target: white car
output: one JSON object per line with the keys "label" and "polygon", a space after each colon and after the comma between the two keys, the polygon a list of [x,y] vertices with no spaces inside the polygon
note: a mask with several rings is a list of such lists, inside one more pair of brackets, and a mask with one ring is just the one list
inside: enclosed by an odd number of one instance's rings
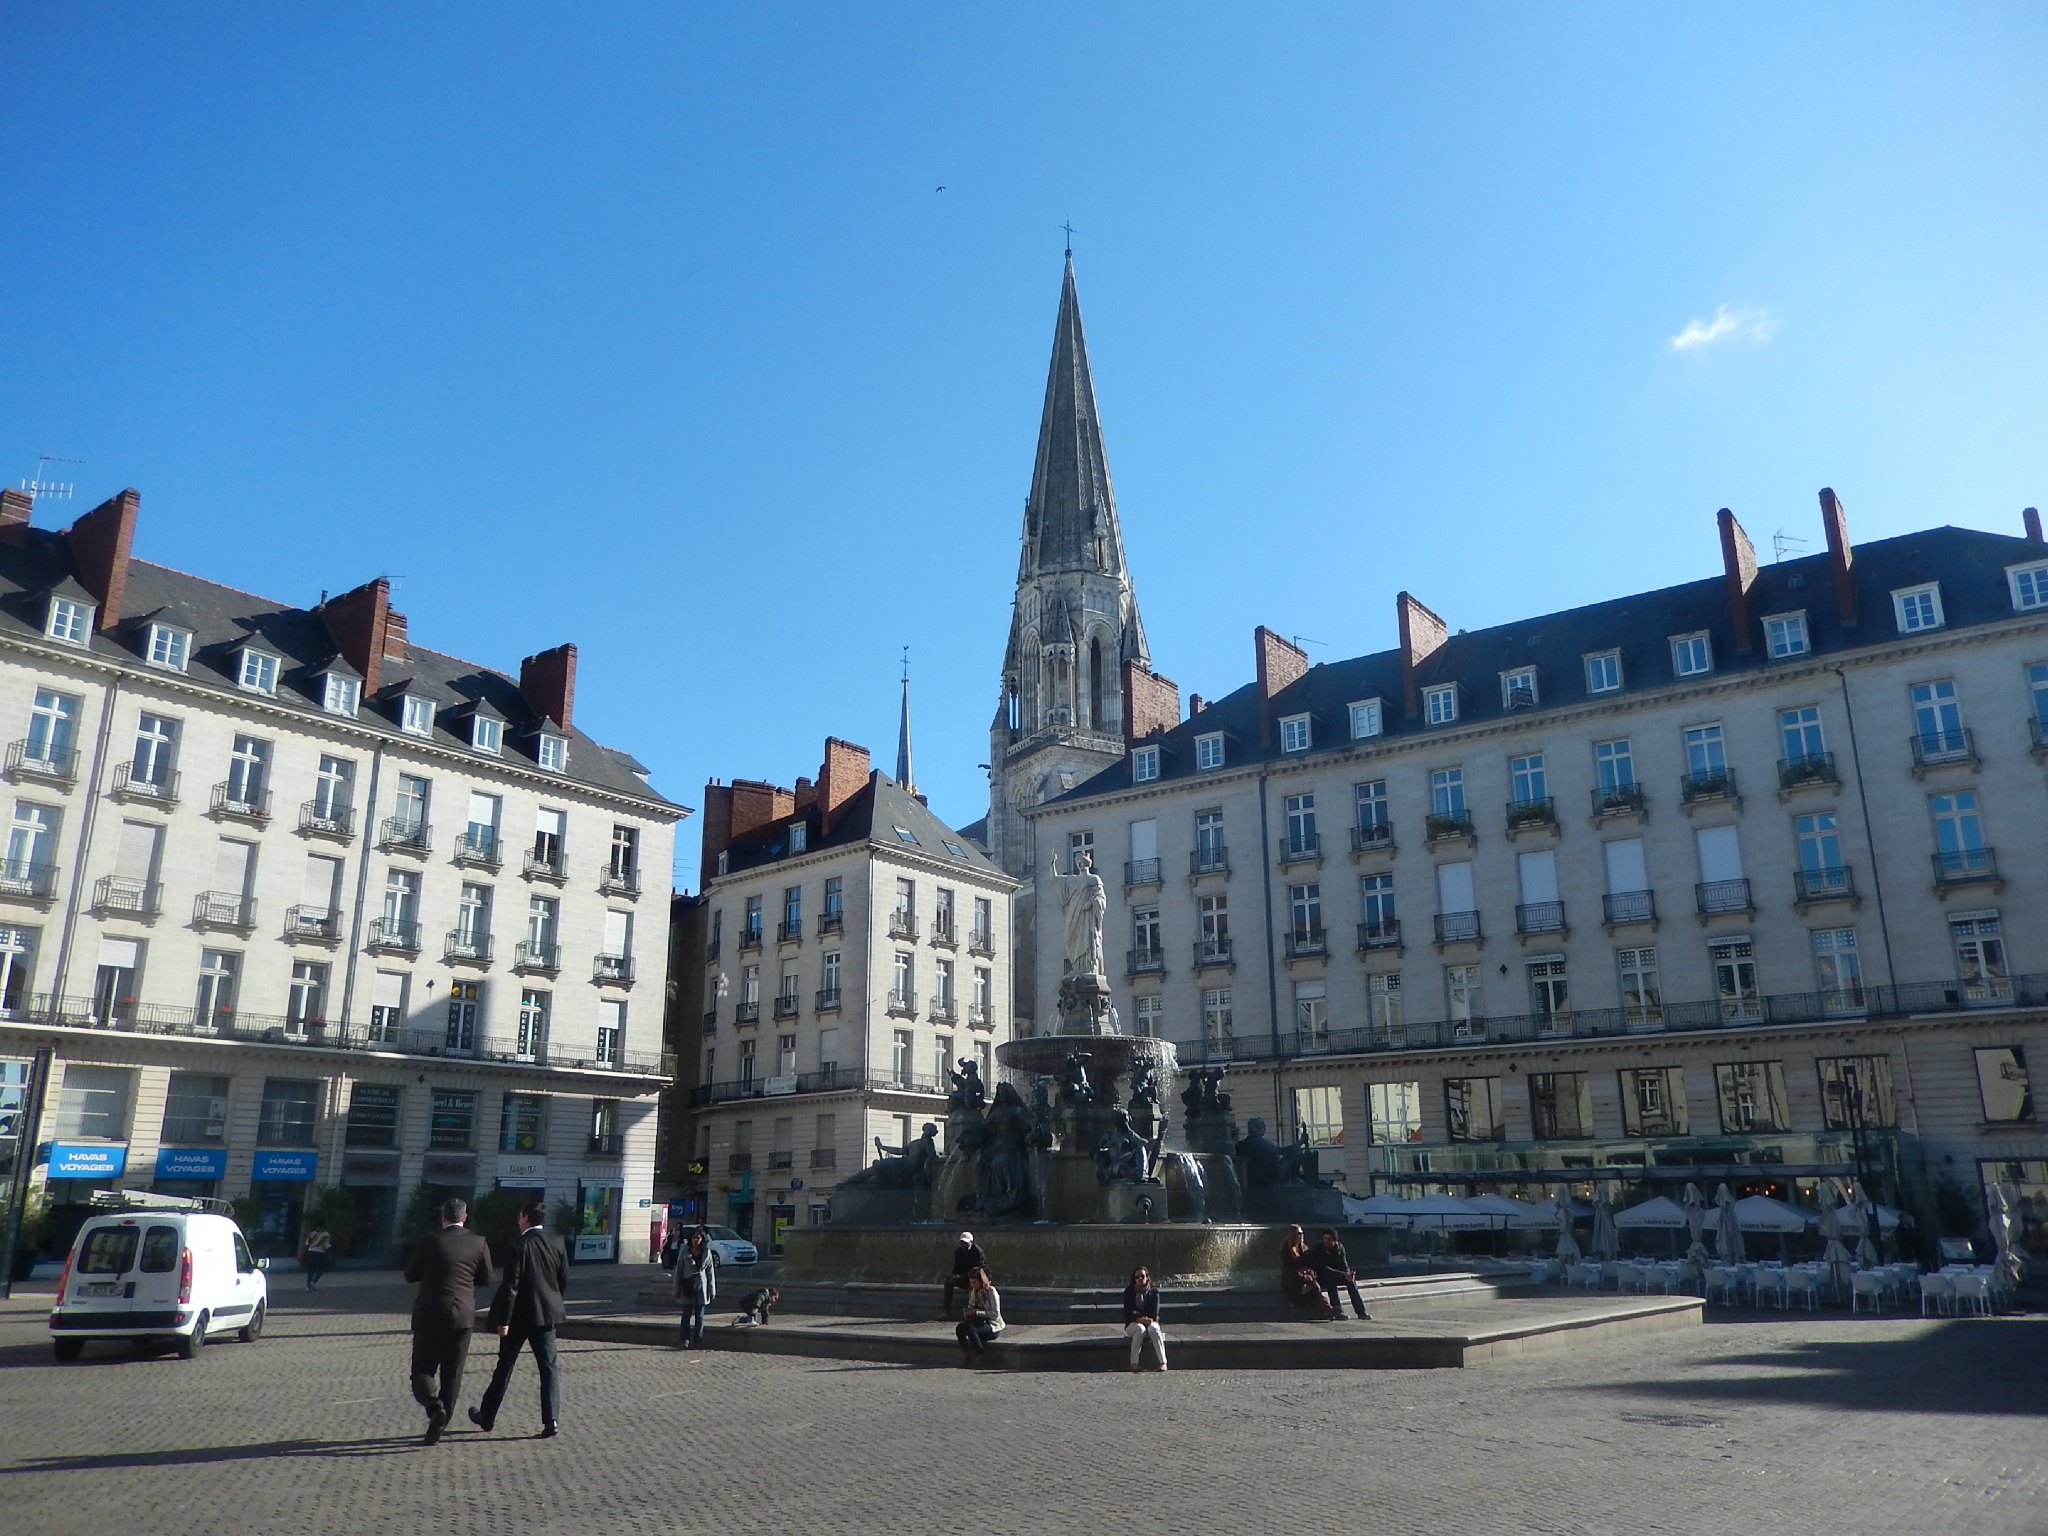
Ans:
{"label": "white car", "polygon": [[708,1242],[720,1266],[751,1266],[757,1262],[758,1254],[754,1245],[731,1228],[724,1226],[708,1226],[706,1230]]}
{"label": "white car", "polygon": [[107,1212],[89,1217],[79,1231],[66,1263],[49,1324],[57,1360],[76,1361],[88,1341],[98,1339],[171,1344],[183,1358],[192,1359],[209,1338],[229,1333],[248,1343],[260,1336],[267,1313],[267,1261],[258,1261],[222,1202],[123,1192],[95,1197]]}

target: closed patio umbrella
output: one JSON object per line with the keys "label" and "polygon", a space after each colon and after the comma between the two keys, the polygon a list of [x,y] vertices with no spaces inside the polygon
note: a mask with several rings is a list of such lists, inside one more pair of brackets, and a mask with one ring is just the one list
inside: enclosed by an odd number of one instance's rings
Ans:
{"label": "closed patio umbrella", "polygon": [[1741,1226],[1737,1218],[1736,1201],[1725,1182],[1717,1188],[1714,1203],[1717,1208],[1716,1241],[1717,1256],[1724,1263],[1742,1259],[1745,1255]]}
{"label": "closed patio umbrella", "polygon": [[1878,1223],[1874,1205],[1867,1193],[1859,1184],[1852,1187],[1850,1203],[1858,1230],[1858,1240],[1855,1257],[1860,1266],[1873,1267],[1881,1263],[1877,1245]]}
{"label": "closed patio umbrella", "polygon": [[1604,1192],[1594,1200],[1594,1221],[1592,1241],[1592,1253],[1597,1259],[1610,1260],[1619,1257],[1619,1236],[1616,1229],[1614,1211]]}
{"label": "closed patio umbrella", "polygon": [[1993,1182],[1987,1191],[1987,1209],[1988,1223],[1996,1250],[1995,1268],[2007,1288],[2017,1286],[2026,1276],[2026,1261],[2012,1248],[2013,1216],[2011,1203],[2002,1184]]}
{"label": "closed patio umbrella", "polygon": [[1846,1291],[1850,1282],[1850,1254],[1841,1242],[1842,1226],[1840,1210],[1833,1202],[1833,1192],[1826,1182],[1822,1181],[1819,1188],[1821,1210],[1818,1223],[1820,1235],[1827,1241],[1821,1260],[1828,1270],[1830,1288]]}
{"label": "closed patio umbrella", "polygon": [[1697,1184],[1687,1183],[1683,1193],[1684,1209],[1690,1244],[1686,1257],[1688,1263],[1700,1266],[1702,1271],[1710,1259],[1704,1242],[1706,1223],[1706,1201]]}
{"label": "closed patio umbrella", "polygon": [[1561,1191],[1553,1202],[1555,1219],[1559,1235],[1555,1252],[1558,1259],[1567,1263],[1580,1261],[1582,1253],[1575,1239],[1572,1228],[1573,1207],[1567,1193]]}

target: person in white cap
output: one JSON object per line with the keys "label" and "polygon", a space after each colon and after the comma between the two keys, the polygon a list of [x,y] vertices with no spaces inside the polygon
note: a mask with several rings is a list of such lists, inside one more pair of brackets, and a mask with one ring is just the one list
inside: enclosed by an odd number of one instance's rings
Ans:
{"label": "person in white cap", "polygon": [[953,1255],[951,1272],[945,1277],[942,1305],[942,1315],[951,1317],[953,1310],[954,1290],[967,1288],[969,1274],[986,1265],[986,1257],[976,1243],[971,1232],[964,1231],[959,1234],[958,1243]]}

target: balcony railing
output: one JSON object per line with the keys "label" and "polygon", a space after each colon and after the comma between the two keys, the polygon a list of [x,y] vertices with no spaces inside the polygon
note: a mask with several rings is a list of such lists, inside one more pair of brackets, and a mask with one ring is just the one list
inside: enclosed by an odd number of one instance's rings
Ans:
{"label": "balcony railing", "polygon": [[421,947],[421,925],[415,921],[380,918],[370,922],[366,944],[369,949],[417,954]]}
{"label": "balcony railing", "polygon": [[640,893],[640,880],[638,870],[631,868],[621,868],[615,865],[607,865],[600,878],[600,892],[635,897]]}
{"label": "balcony railing", "polygon": [[593,979],[598,982],[628,986],[634,979],[634,959],[628,955],[599,954],[595,957]]}
{"label": "balcony railing", "polygon": [[96,882],[92,904],[94,909],[105,914],[124,914],[138,916],[154,916],[160,914],[162,890],[161,884],[127,876],[108,875]]}
{"label": "balcony railing", "polygon": [[181,774],[159,768],[138,775],[132,762],[123,762],[115,765],[112,782],[112,792],[117,796],[131,800],[166,805],[177,804]]}
{"label": "balcony railing", "polygon": [[815,995],[814,1008],[818,1013],[837,1011],[841,1008],[841,988],[820,988]]}
{"label": "balcony railing", "polygon": [[1646,796],[1642,785],[1631,783],[1596,787],[1591,792],[1592,815],[1597,818],[1632,814],[1641,815],[1646,809]]}
{"label": "balcony railing", "polygon": [[802,938],[803,926],[801,918],[780,922],[777,929],[778,942],[797,942]]}
{"label": "balcony railing", "polygon": [[487,932],[459,929],[447,933],[444,942],[444,959],[457,962],[486,963],[492,959],[493,936]]}
{"label": "balcony railing", "polygon": [[1323,956],[1327,954],[1326,932],[1320,928],[1289,929],[1284,936],[1286,958],[1297,958]]}
{"label": "balcony railing", "polygon": [[1358,926],[1358,946],[1360,950],[1370,950],[1399,947],[1401,943],[1400,926],[1398,920],[1389,919],[1378,922],[1361,922]]}
{"label": "balcony railing", "polygon": [[1801,904],[1835,900],[1853,900],[1856,896],[1852,870],[1848,865],[1835,867],[1803,868],[1794,871],[1795,901]]}
{"label": "balcony railing", "polygon": [[976,1004],[969,1007],[967,1022],[973,1027],[987,1028],[992,1027],[993,1021],[992,1009],[984,1005]]}
{"label": "balcony railing", "polygon": [[1223,936],[1196,940],[1194,944],[1194,963],[1197,968],[1229,965],[1233,964],[1230,937]]}
{"label": "balcony railing", "polygon": [[344,840],[352,839],[354,832],[353,822],[354,808],[344,805],[322,805],[317,801],[302,802],[299,818],[299,830],[308,834],[338,838]]}
{"label": "balcony railing", "polygon": [[811,1149],[809,1166],[813,1169],[829,1169],[836,1168],[836,1148],[822,1147]]}
{"label": "balcony railing", "polygon": [[383,821],[380,828],[379,845],[382,851],[425,856],[431,849],[432,826],[426,822],[400,818],[391,818]]}
{"label": "balcony railing", "polygon": [[59,869],[55,864],[11,858],[0,859],[0,896],[40,901],[53,899]]}
{"label": "balcony railing", "polygon": [[[871,1073],[855,1067],[832,1067],[778,1079],[752,1078],[698,1085],[690,1094],[691,1105],[700,1106],[769,1096],[766,1084],[773,1080],[778,1087],[777,1097],[867,1089],[901,1092],[906,1091],[942,1095],[946,1087],[935,1079],[920,1078],[910,1073]],[[836,1167],[835,1148],[820,1148],[813,1152],[813,1167]]]}
{"label": "balcony railing", "polygon": [[6,753],[6,770],[9,775],[21,778],[31,778],[69,786],[76,782],[79,753],[74,749],[60,748],[27,740],[20,740],[9,743]]}
{"label": "balcony railing", "polygon": [[759,950],[763,947],[764,933],[760,927],[743,927],[737,936],[736,946],[739,951]]}
{"label": "balcony railing", "polygon": [[471,827],[456,836],[452,857],[459,864],[495,870],[500,867],[499,838],[494,828]]}
{"label": "balcony railing", "polygon": [[915,912],[907,910],[899,909],[892,912],[888,924],[889,937],[915,941],[918,936],[918,927]]}
{"label": "balcony railing", "polygon": [[1695,887],[1698,912],[1703,915],[1751,911],[1753,906],[1748,878],[1742,878],[1698,883]]}
{"label": "balcony railing", "polygon": [[970,931],[968,949],[970,954],[988,957],[994,955],[994,943],[992,931],[986,928],[977,928]]}
{"label": "balcony railing", "polygon": [[1127,975],[1162,974],[1165,968],[1164,951],[1158,948],[1141,948],[1127,951]]}
{"label": "balcony railing", "polygon": [[827,910],[819,915],[818,927],[820,935],[844,932],[844,911]]}
{"label": "balcony railing", "polygon": [[935,946],[957,947],[954,924],[949,915],[940,915],[934,919],[930,940]]}
{"label": "balcony railing", "polygon": [[1737,791],[1734,770],[1725,768],[1687,774],[1681,777],[1681,799],[1688,804],[1734,798]]}
{"label": "balcony railing", "polygon": [[1476,942],[1482,938],[1480,916],[1477,911],[1438,913],[1434,919],[1435,938],[1438,943],[1462,942]]}
{"label": "balcony railing", "polygon": [[1283,836],[1279,843],[1279,858],[1281,863],[1287,863],[1320,860],[1321,854],[1319,833],[1304,832]]}
{"label": "balcony railing", "polygon": [[566,882],[566,872],[563,858],[559,849],[547,850],[533,848],[526,851],[522,864],[522,876],[561,885]]}
{"label": "balcony railing", "polygon": [[270,819],[271,793],[267,790],[255,790],[222,782],[213,786],[211,797],[211,812],[217,816],[234,818],[266,824]]}
{"label": "balcony railing", "polygon": [[1124,868],[1124,884],[1129,887],[1161,884],[1161,861],[1156,858],[1128,861]]}
{"label": "balcony railing", "polygon": [[1425,820],[1426,841],[1433,842],[1474,837],[1474,824],[1468,813],[1430,813]]}
{"label": "balcony railing", "polygon": [[255,925],[256,902],[254,898],[240,893],[208,891],[199,894],[195,900],[193,923],[202,927],[233,929],[249,929]]}
{"label": "balcony railing", "polygon": [[2000,878],[1994,849],[1987,847],[1936,853],[1932,856],[1936,884],[1943,887],[1966,884],[1998,882]]}
{"label": "balcony railing", "polygon": [[513,967],[517,971],[554,974],[560,970],[560,946],[553,942],[529,940],[516,942]]}
{"label": "balcony railing", "polygon": [[774,1000],[774,1016],[778,1019],[792,1019],[798,1017],[799,1007],[799,996],[795,993],[777,994]]}
{"label": "balcony railing", "polygon": [[617,1157],[623,1154],[623,1137],[617,1133],[591,1134],[587,1139],[586,1156],[593,1157]]}
{"label": "balcony railing", "polygon": [[1975,763],[1978,759],[1972,730],[1966,728],[1950,731],[1940,731],[1917,734],[1910,739],[1916,768],[1963,763]]}
{"label": "balcony railing", "polygon": [[1190,876],[1218,873],[1228,874],[1230,868],[1226,846],[1219,842],[1196,847],[1190,855]]}
{"label": "balcony railing", "polygon": [[1392,851],[1395,845],[1391,823],[1374,823],[1376,824],[1354,826],[1351,830],[1351,844],[1354,852]]}
{"label": "balcony railing", "polygon": [[1647,890],[1611,893],[1603,896],[1603,920],[1608,925],[1621,925],[1657,921],[1654,892]]}
{"label": "balcony railing", "polygon": [[1518,904],[1516,908],[1517,932],[1524,935],[1558,933],[1566,932],[1565,908],[1561,901]]}
{"label": "balcony railing", "polygon": [[1505,811],[1506,828],[1510,832],[1557,826],[1554,796],[1506,802]]}
{"label": "balcony railing", "polygon": [[735,1005],[735,1025],[757,1024],[760,1016],[760,1005],[758,1001],[750,1002],[743,1001]]}
{"label": "balcony railing", "polygon": [[792,1168],[794,1163],[793,1149],[777,1149],[770,1152],[769,1164],[770,1170],[784,1170]]}
{"label": "balcony railing", "polygon": [[334,943],[340,936],[340,913],[330,908],[303,904],[287,908],[284,934],[287,939],[302,939]]}
{"label": "balcony railing", "polygon": [[954,1001],[949,998],[935,998],[930,1005],[929,1018],[934,1021],[954,1021],[956,1017]]}
{"label": "balcony railing", "polygon": [[1780,788],[1788,790],[1808,786],[1835,784],[1839,782],[1835,756],[1831,751],[1779,760],[1778,775]]}
{"label": "balcony railing", "polygon": [[917,1011],[916,992],[892,989],[888,994],[887,1011],[891,1014],[914,1017]]}

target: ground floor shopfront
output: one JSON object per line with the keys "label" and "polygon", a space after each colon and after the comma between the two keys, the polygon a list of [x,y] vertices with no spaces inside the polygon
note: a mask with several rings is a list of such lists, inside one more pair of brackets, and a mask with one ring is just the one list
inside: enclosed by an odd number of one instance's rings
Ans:
{"label": "ground floor shopfront", "polygon": [[[474,1202],[493,1191],[546,1202],[579,1261],[646,1259],[659,1078],[634,1073],[494,1063],[292,1043],[268,1044],[0,1022],[0,1184],[20,1157],[31,1159],[34,1196],[56,1212],[58,1233],[98,1190],[124,1188],[232,1200],[259,1255],[293,1257],[312,1222],[336,1229],[344,1262],[393,1263],[434,1202],[451,1194]],[[30,1120],[37,1054],[47,1049],[52,1060],[39,1112]]]}

